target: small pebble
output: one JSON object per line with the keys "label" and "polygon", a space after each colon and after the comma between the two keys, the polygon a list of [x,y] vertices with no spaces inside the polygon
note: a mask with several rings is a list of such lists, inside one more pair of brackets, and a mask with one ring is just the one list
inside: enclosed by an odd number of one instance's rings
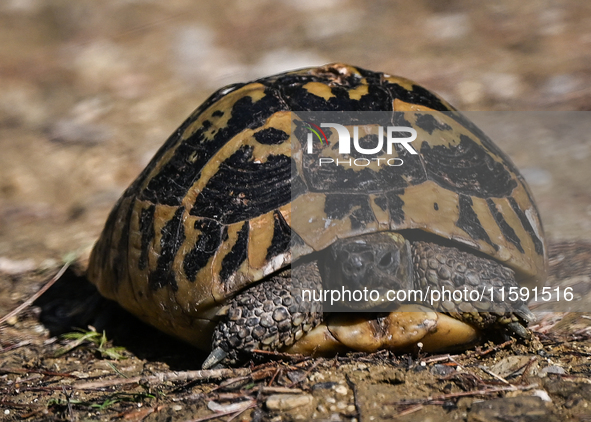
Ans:
{"label": "small pebble", "polygon": [[334,388],[336,393],[340,395],[347,395],[348,392],[347,387],[344,386],[344,385],[340,385]]}
{"label": "small pebble", "polygon": [[546,93],[553,96],[563,96],[571,93],[580,89],[582,84],[580,80],[574,76],[569,74],[561,74],[550,77],[544,84],[542,90]]}
{"label": "small pebble", "polygon": [[565,370],[562,367],[554,365],[552,365],[542,369],[540,372],[542,374],[557,374],[562,375],[566,374]]}
{"label": "small pebble", "polygon": [[544,401],[547,402],[552,402],[552,401],[548,393],[544,390],[534,390],[532,395],[540,398]]}
{"label": "small pebble", "polygon": [[450,40],[459,39],[466,36],[470,32],[471,27],[468,15],[465,13],[456,13],[454,14],[440,14],[430,17],[425,20],[425,29],[431,34],[433,38],[443,40]]}
{"label": "small pebble", "polygon": [[26,272],[35,269],[35,262],[33,259],[15,260],[4,257],[0,257],[0,272],[3,273],[12,275]]}
{"label": "small pebble", "polygon": [[6,324],[10,326],[15,326],[18,321],[18,317],[15,315],[6,320]]}
{"label": "small pebble", "polygon": [[214,401],[208,402],[207,407],[211,410],[215,412],[225,412],[229,413],[244,410],[252,404],[252,400],[247,400],[243,401],[222,404],[218,402]]}
{"label": "small pebble", "polygon": [[266,401],[266,407],[270,410],[288,410],[307,405],[311,403],[313,399],[311,395],[305,394],[275,394],[268,397]]}
{"label": "small pebble", "polygon": [[320,383],[317,383],[312,386],[312,390],[330,389],[336,386],[337,384],[334,382],[324,382]]}
{"label": "small pebble", "polygon": [[481,83],[473,81],[463,81],[458,84],[456,89],[462,101],[468,104],[473,104],[478,102],[483,99],[483,86]]}
{"label": "small pebble", "polygon": [[528,183],[533,186],[539,186],[550,185],[552,182],[552,174],[548,171],[541,168],[535,167],[529,167],[527,168],[523,168],[521,172],[524,177]]}
{"label": "small pebble", "polygon": [[483,85],[490,96],[500,99],[508,99],[515,98],[520,95],[523,90],[521,81],[518,75],[510,73],[495,73],[491,72],[484,75],[483,80]]}
{"label": "small pebble", "polygon": [[72,143],[92,145],[102,143],[108,140],[112,137],[112,130],[108,125],[83,122],[76,119],[62,119],[55,122],[55,124],[50,128],[49,133],[50,139],[55,142]]}
{"label": "small pebble", "polygon": [[440,364],[436,364],[431,368],[431,372],[433,375],[440,376],[446,376],[451,374],[455,372],[456,371],[454,367]]}

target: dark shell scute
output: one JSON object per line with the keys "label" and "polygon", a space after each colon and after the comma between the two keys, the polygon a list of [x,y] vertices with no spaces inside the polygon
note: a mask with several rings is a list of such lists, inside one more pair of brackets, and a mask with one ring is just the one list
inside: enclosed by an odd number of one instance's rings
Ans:
{"label": "dark shell scute", "polygon": [[245,222],[240,230],[236,241],[230,252],[226,255],[222,261],[222,267],[220,273],[221,281],[227,281],[238,270],[240,266],[247,258],[249,227],[249,223]]}
{"label": "dark shell scute", "polygon": [[210,258],[214,256],[222,242],[224,232],[227,232],[227,227],[223,226],[214,220],[205,219],[207,220],[197,220],[194,225],[196,229],[201,232],[193,248],[185,256],[183,263],[183,269],[189,282],[194,282],[196,275],[208,262]]}
{"label": "dark shell scute", "polygon": [[331,194],[327,192],[325,200],[324,212],[329,220],[340,220],[349,215],[352,229],[357,229],[365,227],[369,223],[375,222],[375,218],[369,200],[369,196],[365,195]]}
{"label": "dark shell scute", "polygon": [[177,253],[185,238],[184,226],[182,219],[184,211],[184,207],[179,207],[172,218],[164,226],[161,231],[161,237],[160,244],[161,248],[160,255],[157,261],[157,268],[149,274],[149,285],[152,290],[157,290],[167,285],[175,292],[178,287],[174,272],[170,271]]}
{"label": "dark shell scute", "polygon": [[432,146],[425,141],[422,143],[420,151],[424,159],[425,165],[429,179],[433,180],[441,186],[454,192],[482,198],[495,197],[505,197],[510,196],[517,183],[512,174],[504,164],[493,159],[488,151],[479,144],[466,135],[460,135],[460,142],[456,145],[438,145]]}
{"label": "dark shell scute", "polygon": [[482,225],[476,213],[473,208],[473,201],[471,197],[460,194],[459,197],[459,215],[456,226],[468,233],[473,240],[482,240],[494,247],[497,250],[499,245],[493,244],[486,230]]}
{"label": "dark shell scute", "polygon": [[399,99],[406,102],[430,108],[437,111],[451,111],[449,107],[444,104],[438,97],[423,87],[417,85],[413,85],[412,90],[409,90],[396,83],[385,81],[384,85],[390,92],[393,98]]}
{"label": "dark shell scute", "polygon": [[517,203],[514,198],[510,197],[508,199],[511,206],[518,217],[522,225],[532,240],[536,253],[541,256],[544,254],[544,248],[542,240],[538,236],[535,231],[525,213],[520,207]]}
{"label": "dark shell scute", "polygon": [[281,130],[272,127],[260,131],[255,133],[254,137],[259,143],[267,145],[276,145],[281,144],[288,140],[290,136],[285,132]]}
{"label": "dark shell scute", "polygon": [[404,206],[404,202],[400,196],[400,194],[396,192],[387,192],[386,195],[388,205],[388,209],[390,220],[394,223],[399,226],[403,224],[405,220],[405,214],[402,208]]}
{"label": "dark shell scute", "polygon": [[266,260],[269,260],[278,255],[289,252],[292,232],[290,227],[285,220],[279,211],[275,211],[273,214],[274,220],[274,226],[271,244],[267,251]]}
{"label": "dark shell scute", "polygon": [[229,224],[250,219],[257,216],[264,214],[290,202],[292,197],[291,180],[291,158],[284,155],[270,155],[265,162],[254,162],[252,155],[252,146],[243,146],[221,164],[216,174],[210,178],[206,185],[197,197],[191,211],[191,215],[212,218],[224,224]]}
{"label": "dark shell scute", "polygon": [[367,94],[358,99],[353,99],[349,97],[349,90],[355,87],[350,85],[346,87],[341,86],[329,88],[333,96],[327,99],[313,94],[303,87],[306,82],[306,77],[301,77],[297,83],[284,85],[276,85],[280,91],[283,97],[293,111],[372,111],[392,111],[392,99],[388,92],[379,85],[369,85]]}
{"label": "dark shell scute", "polygon": [[505,219],[500,211],[496,207],[495,203],[489,197],[486,201],[490,211],[492,215],[504,236],[507,240],[511,243],[522,253],[524,253],[524,250],[522,246],[519,238],[512,227],[508,223]]}
{"label": "dark shell scute", "polygon": [[140,194],[140,198],[151,202],[174,206],[179,206],[183,198],[197,179],[202,169],[216,152],[230,139],[247,128],[254,128],[262,125],[265,120],[273,114],[286,108],[275,92],[267,89],[265,96],[254,102],[250,96],[243,96],[234,103],[231,112],[231,117],[228,121],[226,126],[222,128],[210,140],[206,139],[206,128],[202,126],[193,134],[180,144],[169,161],[163,167],[160,172],[151,179],[146,188]]}
{"label": "dark shell scute", "polygon": [[155,234],[154,223],[155,205],[152,204],[147,208],[141,210],[139,223],[139,227],[141,235],[141,250],[138,263],[138,267],[140,270],[144,270],[148,263],[148,253],[151,241],[154,239]]}
{"label": "dark shell scute", "polygon": [[416,120],[416,125],[427,132],[431,135],[435,130],[446,131],[451,131],[452,127],[443,122],[439,122],[432,114],[418,114]]}

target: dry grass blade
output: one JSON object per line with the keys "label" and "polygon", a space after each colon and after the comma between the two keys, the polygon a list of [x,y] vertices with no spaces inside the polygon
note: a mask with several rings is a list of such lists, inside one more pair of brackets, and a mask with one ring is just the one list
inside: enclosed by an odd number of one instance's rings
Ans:
{"label": "dry grass blade", "polygon": [[71,263],[67,261],[61,268],[56,275],[52,277],[50,281],[45,284],[40,290],[15,309],[0,319],[0,325],[4,324],[8,320],[13,317],[17,315],[32,304],[52,286],[57,282],[69,267]]}
{"label": "dry grass blade", "polygon": [[206,380],[215,380],[224,379],[230,377],[244,377],[251,374],[251,370],[247,368],[240,368],[236,369],[225,369],[203,370],[175,372],[169,372],[161,373],[151,376],[139,376],[128,378],[119,378],[108,380],[72,384],[72,389],[96,389],[119,385],[139,383],[137,384],[156,384],[168,381],[183,381]]}
{"label": "dry grass blade", "polygon": [[502,387],[486,389],[468,391],[456,393],[453,393],[416,399],[407,399],[392,403],[392,405],[407,405],[428,404],[440,402],[455,398],[471,396],[495,394],[501,392],[524,390],[530,390],[538,387],[538,384],[532,384],[524,386],[515,386],[511,385],[506,387]]}

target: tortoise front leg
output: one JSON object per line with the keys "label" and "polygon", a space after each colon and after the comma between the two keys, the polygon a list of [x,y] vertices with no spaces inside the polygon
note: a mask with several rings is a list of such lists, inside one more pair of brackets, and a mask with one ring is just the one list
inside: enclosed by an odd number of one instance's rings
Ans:
{"label": "tortoise front leg", "polygon": [[414,241],[411,246],[413,257],[415,285],[425,292],[427,288],[441,292],[445,289],[465,292],[469,295],[471,291],[474,298],[482,296],[482,300],[443,300],[443,296],[435,303],[427,303],[437,311],[448,313],[451,316],[482,329],[494,327],[505,329],[523,338],[528,338],[531,334],[527,328],[528,323],[534,321],[535,317],[523,301],[508,301],[509,288],[518,286],[512,270],[491,259],[484,258],[452,247],[418,241]]}
{"label": "tortoise front leg", "polygon": [[228,302],[220,314],[223,318],[214,331],[211,353],[203,364],[204,370],[220,364],[234,364],[240,361],[241,355],[253,349],[276,350],[286,346],[290,346],[322,321],[322,302],[302,299],[302,290],[306,289],[318,291],[322,290],[322,282],[316,263],[312,261],[297,268],[298,276],[293,278],[289,269],[242,292]]}

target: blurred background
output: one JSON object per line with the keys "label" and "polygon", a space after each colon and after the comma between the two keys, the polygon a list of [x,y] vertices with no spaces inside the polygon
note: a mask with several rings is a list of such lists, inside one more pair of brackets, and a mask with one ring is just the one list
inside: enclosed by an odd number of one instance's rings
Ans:
{"label": "blurred background", "polygon": [[[374,1],[330,0],[222,0],[212,1],[98,0],[1,0],[0,5],[0,272],[11,273],[55,265],[67,253],[87,253],[101,230],[110,208],[163,142],[206,97],[221,86],[300,67],[314,66],[339,61],[410,78],[438,93],[461,110],[527,111],[579,111],[573,119],[589,120],[591,107],[591,2],[576,0],[551,1],[509,0],[488,3],[458,0]],[[521,129],[518,142],[507,132],[496,141],[526,174],[540,207],[548,235],[555,239],[591,239],[591,141],[588,134],[576,131],[565,136],[550,137],[564,132],[550,130],[533,132]]]}

